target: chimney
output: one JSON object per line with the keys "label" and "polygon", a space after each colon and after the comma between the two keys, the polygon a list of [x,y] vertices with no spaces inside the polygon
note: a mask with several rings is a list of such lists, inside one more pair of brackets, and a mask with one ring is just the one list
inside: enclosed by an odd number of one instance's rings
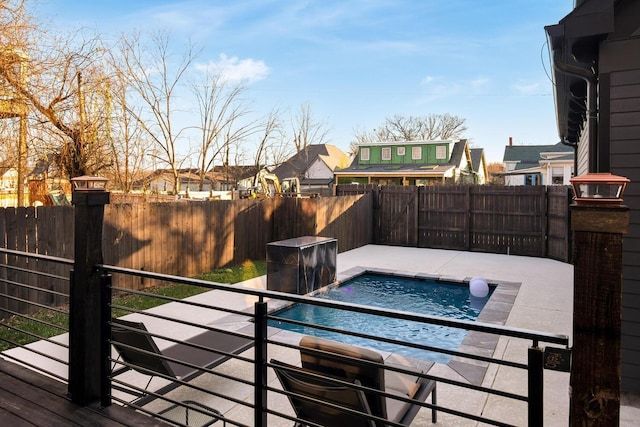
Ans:
{"label": "chimney", "polygon": [[509,146],[511,147],[513,142],[513,138],[511,137],[509,137]]}

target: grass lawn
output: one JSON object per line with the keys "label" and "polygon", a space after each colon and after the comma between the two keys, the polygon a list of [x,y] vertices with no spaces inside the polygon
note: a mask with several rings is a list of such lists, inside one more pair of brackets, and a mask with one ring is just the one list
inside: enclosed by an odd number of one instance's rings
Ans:
{"label": "grass lawn", "polygon": [[[68,326],[68,315],[57,311],[41,310],[26,318],[15,316],[0,321],[0,352],[16,346],[10,342],[20,345],[24,345],[38,340],[42,337],[50,337],[64,333]],[[129,294],[114,298],[112,304],[137,310],[145,310],[169,302],[152,296],[157,295],[180,299],[208,291],[210,289],[201,287],[182,284],[166,284],[168,285],[143,290],[151,295],[137,295]],[[266,261],[252,261],[248,260],[239,265],[227,267],[197,276],[194,278],[221,283],[236,283],[266,274]],[[127,314],[127,310],[113,309],[113,316],[117,317]]]}

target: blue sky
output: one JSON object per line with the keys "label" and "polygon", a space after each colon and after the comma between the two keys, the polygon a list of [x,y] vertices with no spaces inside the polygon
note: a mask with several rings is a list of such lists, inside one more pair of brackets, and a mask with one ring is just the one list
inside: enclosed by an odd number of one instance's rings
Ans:
{"label": "blue sky", "polygon": [[41,13],[59,27],[85,27],[106,34],[158,28],[168,29],[178,39],[190,38],[204,49],[198,63],[223,65],[250,84],[246,95],[255,102],[251,108],[265,114],[275,107],[296,112],[304,102],[310,104],[314,116],[328,124],[330,142],[347,151],[355,131],[376,128],[388,116],[448,113],[466,118],[468,129],[465,136],[471,139],[474,146],[484,148],[489,162],[500,161],[510,136],[516,144],[554,144],[558,141],[544,25],[555,24],[573,9],[573,0],[321,0],[314,1],[252,0],[217,1],[213,0],[115,0],[109,1],[39,0]]}

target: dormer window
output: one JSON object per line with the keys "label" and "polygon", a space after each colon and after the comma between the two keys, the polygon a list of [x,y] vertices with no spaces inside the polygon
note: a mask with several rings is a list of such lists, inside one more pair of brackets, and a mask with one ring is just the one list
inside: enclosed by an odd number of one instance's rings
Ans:
{"label": "dormer window", "polygon": [[402,147],[397,147],[397,155],[400,156],[405,156],[405,148],[404,146]]}
{"label": "dormer window", "polygon": [[446,160],[447,158],[447,153],[446,146],[442,145],[438,146],[436,146],[436,160]]}
{"label": "dormer window", "polygon": [[382,160],[390,161],[391,159],[391,147],[383,147],[382,149],[381,156]]}
{"label": "dormer window", "polygon": [[369,161],[370,159],[370,148],[366,147],[364,147],[360,149],[360,160],[365,161]]}
{"label": "dormer window", "polygon": [[412,153],[412,160],[421,160],[422,158],[422,147],[420,146],[414,146],[411,151]]}

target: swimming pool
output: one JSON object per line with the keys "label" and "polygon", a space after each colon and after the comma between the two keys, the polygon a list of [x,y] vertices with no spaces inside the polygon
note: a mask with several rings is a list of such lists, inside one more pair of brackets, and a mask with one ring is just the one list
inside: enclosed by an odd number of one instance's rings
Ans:
{"label": "swimming pool", "polygon": [[[475,320],[490,297],[491,293],[485,298],[475,298],[470,295],[468,285],[461,283],[450,283],[422,279],[372,273],[365,273],[325,292],[316,293],[315,297],[424,314],[464,320]],[[358,332],[451,350],[456,350],[466,335],[466,330],[365,314],[336,309],[303,304],[297,304],[274,314],[279,318],[296,320]],[[445,363],[449,362],[450,356],[408,347],[398,346],[391,344],[288,323],[284,321],[271,321],[269,325],[303,334],[312,335],[383,351],[393,352],[402,355]]]}

